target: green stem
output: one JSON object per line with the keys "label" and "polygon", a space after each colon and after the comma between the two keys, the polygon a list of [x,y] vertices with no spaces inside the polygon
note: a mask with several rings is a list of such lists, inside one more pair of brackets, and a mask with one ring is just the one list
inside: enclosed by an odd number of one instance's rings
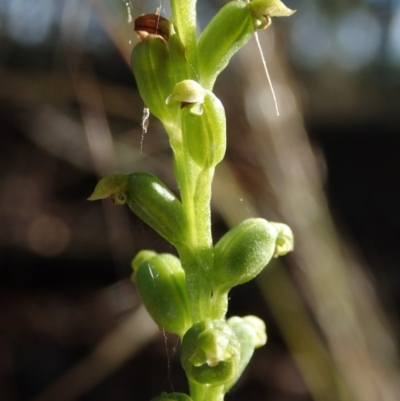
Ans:
{"label": "green stem", "polygon": [[185,160],[188,162],[180,166],[177,160],[177,176],[181,191],[183,207],[186,215],[188,226],[188,247],[178,250],[180,254],[182,264],[186,272],[190,306],[192,313],[192,317],[193,323],[210,317],[211,309],[211,272],[213,260],[213,255],[210,214],[211,178],[204,177],[204,172],[188,175],[188,171],[191,170],[188,164],[193,164],[192,160]]}
{"label": "green stem", "polygon": [[186,272],[186,277],[189,301],[189,305],[192,321],[194,323],[210,317],[211,288],[209,274],[209,266],[206,265],[204,260],[195,250],[185,249],[178,249],[182,265]]}
{"label": "green stem", "polygon": [[207,388],[206,397],[204,400],[205,401],[223,401],[224,399],[224,387],[223,385],[221,386],[212,386]]}
{"label": "green stem", "polygon": [[193,401],[224,401],[224,385],[218,386],[207,386],[199,384],[189,380],[190,394]]}
{"label": "green stem", "polygon": [[212,304],[212,319],[221,320],[219,319],[224,319],[227,312],[228,306],[228,293],[219,293],[215,292],[213,293]]}
{"label": "green stem", "polygon": [[176,177],[180,190],[182,203],[186,219],[186,242],[177,248],[186,274],[190,309],[193,323],[211,317],[211,271],[213,263],[213,249],[211,227],[211,213],[210,206],[212,181],[214,173],[214,168],[201,169],[195,164],[181,139],[182,135],[176,135],[175,127],[175,140],[171,140],[171,146],[174,152],[175,170]]}

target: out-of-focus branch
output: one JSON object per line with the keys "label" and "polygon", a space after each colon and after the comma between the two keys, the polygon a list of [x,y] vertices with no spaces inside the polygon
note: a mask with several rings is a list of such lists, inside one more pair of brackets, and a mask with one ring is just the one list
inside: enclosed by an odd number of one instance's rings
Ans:
{"label": "out-of-focus branch", "polygon": [[90,355],[79,363],[57,380],[43,392],[30,401],[72,401],[77,399],[86,393],[115,371],[119,367],[152,340],[154,336],[158,331],[157,327],[143,306],[141,306],[133,312],[113,331],[100,342]]}

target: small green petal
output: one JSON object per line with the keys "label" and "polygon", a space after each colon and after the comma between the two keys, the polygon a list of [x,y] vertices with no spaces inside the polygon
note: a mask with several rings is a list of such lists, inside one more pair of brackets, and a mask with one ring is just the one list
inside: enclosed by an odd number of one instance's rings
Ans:
{"label": "small green petal", "polygon": [[268,17],[283,17],[292,15],[296,10],[290,9],[284,5],[281,1],[277,0],[252,0],[250,3],[250,7],[252,11],[253,15]]}
{"label": "small green petal", "polygon": [[93,192],[87,200],[92,201],[97,200],[104,199],[117,194],[126,193],[128,186],[128,174],[114,174],[109,176],[102,178],[96,186]]}
{"label": "small green petal", "polygon": [[278,236],[277,237],[275,246],[274,257],[283,256],[290,252],[294,250],[294,238],[293,233],[289,226],[285,224],[281,223],[277,223],[271,222],[271,224],[275,227],[278,232]]}
{"label": "small green petal", "polygon": [[206,91],[200,84],[193,80],[183,80],[175,85],[171,94],[167,97],[166,102],[167,105],[177,102],[186,104],[199,103],[203,103]]}

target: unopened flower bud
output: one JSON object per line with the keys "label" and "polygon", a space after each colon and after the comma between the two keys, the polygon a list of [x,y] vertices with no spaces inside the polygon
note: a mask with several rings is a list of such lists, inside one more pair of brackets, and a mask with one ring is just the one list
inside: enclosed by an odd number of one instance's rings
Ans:
{"label": "unopened flower bud", "polygon": [[127,195],[127,203],[130,209],[140,218],[173,245],[175,245],[185,241],[185,217],[182,205],[180,201],[158,178],[151,174],[143,172],[137,172],[129,175]]}
{"label": "unopened flower bud", "polygon": [[245,220],[225,234],[215,246],[214,251],[213,285],[216,291],[223,293],[228,291],[234,286],[245,283],[258,275],[270,260],[274,253],[276,240],[278,232],[274,226],[264,219],[260,218],[252,218]]}
{"label": "unopened flower bud", "polygon": [[158,326],[168,332],[174,333],[182,337],[191,323],[188,304],[188,297],[186,285],[186,277],[179,260],[176,256],[169,254],[157,254],[152,257],[152,251],[140,251],[131,263],[134,270],[133,277],[142,300],[148,311]]}
{"label": "unopened flower bud", "polygon": [[148,35],[145,39],[137,44],[133,49],[131,59],[132,67],[140,95],[152,114],[159,118],[163,123],[167,123],[173,119],[174,112],[173,108],[169,107],[165,104],[165,100],[172,90],[175,84],[174,78],[174,74],[171,68],[168,46],[164,39],[157,35]]}
{"label": "unopened flower bud", "polygon": [[211,90],[217,77],[221,71],[225,69],[229,61],[234,54],[249,41],[254,32],[253,16],[247,2],[240,0],[236,0],[228,3],[218,11],[199,37],[198,45],[199,63],[199,71],[200,81],[205,88]]}
{"label": "unopened flower bud", "polygon": [[270,17],[291,15],[294,11],[289,9],[279,0],[253,0],[251,1],[235,0],[228,3],[223,7],[219,11],[213,18],[200,36],[198,41],[199,69],[200,82],[206,88],[211,90],[217,77],[225,68],[232,57],[239,50],[247,43],[254,33],[255,29],[262,29],[270,25]]}
{"label": "unopened flower bud", "polygon": [[116,174],[102,178],[97,185],[93,193],[87,200],[96,200],[110,197],[114,204],[122,205],[127,203],[129,207],[136,215],[173,245],[176,245],[185,241],[186,220],[181,202],[159,179],[150,173],[140,172],[129,174]]}

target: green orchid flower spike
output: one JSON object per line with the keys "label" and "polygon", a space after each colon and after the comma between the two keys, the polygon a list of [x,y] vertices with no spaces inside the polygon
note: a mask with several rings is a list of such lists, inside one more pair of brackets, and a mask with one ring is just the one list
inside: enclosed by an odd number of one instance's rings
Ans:
{"label": "green orchid flower spike", "polygon": [[100,180],[89,199],[93,201],[108,198],[116,205],[127,205],[129,209],[174,247],[177,256],[149,250],[141,250],[132,261],[132,279],[145,306],[160,329],[178,335],[182,341],[181,362],[189,381],[190,395],[176,392],[161,394],[151,401],[223,401],[224,396],[237,381],[253,355],[255,349],[265,344],[267,339],[264,322],[254,316],[226,318],[229,291],[233,287],[247,282],[259,274],[273,257],[282,256],[293,250],[293,233],[287,225],[258,218],[247,219],[230,230],[215,245],[212,238],[210,202],[212,181],[215,169],[225,155],[227,141],[225,112],[222,103],[212,91],[217,78],[232,58],[251,38],[256,30],[268,28],[272,17],[290,16],[295,11],[288,9],[280,0],[232,0],[221,8],[201,34],[197,37],[196,18],[196,0],[171,0],[171,18],[167,19],[158,13],[141,15],[136,19],[134,28],[140,40],[131,53],[132,68],[139,92],[146,106],[163,124],[172,150],[175,176],[179,195],[170,190],[158,177],[146,172],[134,172],[130,174],[113,174]]}

